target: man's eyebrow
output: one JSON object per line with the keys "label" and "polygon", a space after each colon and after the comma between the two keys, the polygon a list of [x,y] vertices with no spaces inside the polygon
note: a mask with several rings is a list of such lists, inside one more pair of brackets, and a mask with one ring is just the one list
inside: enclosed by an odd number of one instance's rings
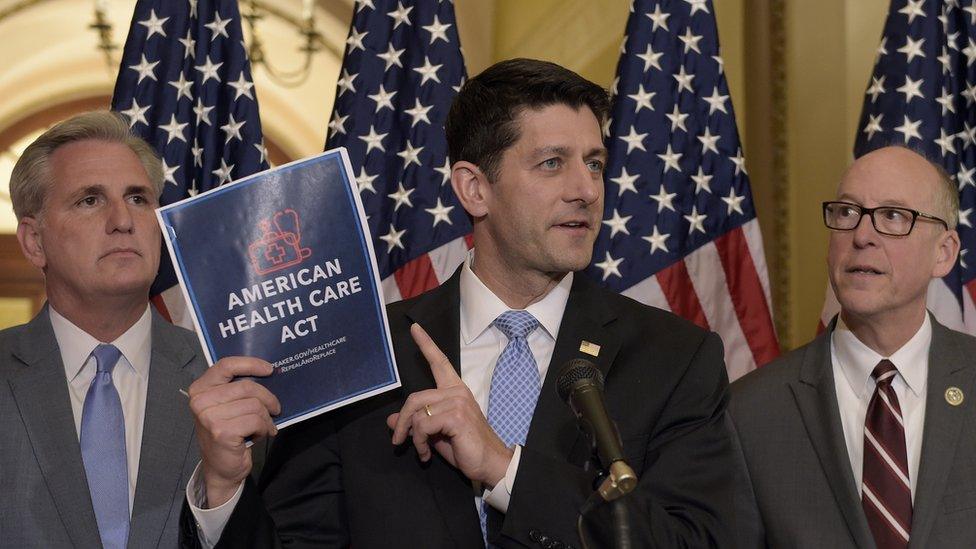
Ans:
{"label": "man's eyebrow", "polygon": [[138,194],[147,194],[152,192],[152,187],[145,185],[129,185],[125,191],[125,195]]}
{"label": "man's eyebrow", "polygon": [[[539,147],[533,150],[532,153],[533,157],[547,155],[570,156],[570,149],[571,148],[559,145],[555,145],[553,146],[549,146]],[[602,157],[608,157],[608,150],[604,147],[595,147],[585,152],[583,156],[586,158],[597,156]]]}
{"label": "man's eyebrow", "polygon": [[588,158],[591,157],[595,157],[608,158],[608,150],[604,147],[595,147],[586,153],[584,156]]}
{"label": "man's eyebrow", "polygon": [[89,185],[76,190],[75,192],[70,195],[73,199],[78,199],[84,196],[95,194],[104,194],[104,186],[96,184],[94,185]]}
{"label": "man's eyebrow", "polygon": [[561,156],[568,156],[569,150],[567,147],[559,145],[555,145],[553,146],[546,146],[535,148],[532,152],[532,156],[540,156],[547,155],[551,154]]}

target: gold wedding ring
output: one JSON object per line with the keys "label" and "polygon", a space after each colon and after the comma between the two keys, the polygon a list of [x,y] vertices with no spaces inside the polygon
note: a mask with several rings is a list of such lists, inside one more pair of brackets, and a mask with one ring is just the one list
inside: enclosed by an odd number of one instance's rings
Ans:
{"label": "gold wedding ring", "polygon": [[431,408],[429,404],[426,404],[424,407],[426,413],[428,417],[432,417],[432,412]]}

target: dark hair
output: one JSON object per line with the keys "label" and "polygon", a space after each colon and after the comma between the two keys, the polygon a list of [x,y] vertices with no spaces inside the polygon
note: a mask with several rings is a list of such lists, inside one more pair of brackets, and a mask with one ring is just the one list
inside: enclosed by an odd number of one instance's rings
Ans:
{"label": "dark hair", "polygon": [[446,134],[451,162],[466,161],[477,165],[490,181],[495,181],[499,163],[504,152],[518,140],[520,136],[516,118],[525,108],[537,109],[556,104],[565,104],[577,109],[587,106],[602,125],[609,115],[610,103],[606,90],[575,73],[554,63],[532,59],[516,58],[496,63],[465,83],[453,102],[446,121]]}

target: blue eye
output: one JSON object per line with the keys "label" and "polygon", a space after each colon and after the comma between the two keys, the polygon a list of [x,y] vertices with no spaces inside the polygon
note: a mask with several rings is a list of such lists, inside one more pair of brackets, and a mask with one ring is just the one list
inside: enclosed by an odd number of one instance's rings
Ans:
{"label": "blue eye", "polygon": [[541,162],[541,166],[547,169],[557,169],[561,163],[560,159],[556,158],[551,158]]}
{"label": "blue eye", "polygon": [[592,160],[587,162],[587,165],[590,170],[595,173],[599,173],[603,171],[604,167],[604,163],[599,160]]}

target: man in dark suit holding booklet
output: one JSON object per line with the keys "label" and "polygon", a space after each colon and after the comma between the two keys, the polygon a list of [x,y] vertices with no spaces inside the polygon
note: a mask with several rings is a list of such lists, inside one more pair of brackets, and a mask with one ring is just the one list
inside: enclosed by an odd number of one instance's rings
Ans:
{"label": "man in dark suit holding booklet", "polygon": [[[190,405],[197,422],[202,461],[189,485],[182,532],[184,545],[209,547],[334,546],[375,547],[580,546],[576,525],[579,510],[592,491],[600,469],[571,409],[559,400],[555,385],[560,366],[573,358],[589,358],[606,377],[606,403],[640,483],[627,499],[635,543],[641,546],[722,546],[732,537],[731,442],[725,426],[727,381],[720,338],[673,315],[610,292],[573,273],[588,266],[603,212],[605,150],[600,129],[610,110],[605,90],[553,63],[520,59],[498,63],[466,83],[453,104],[446,126],[452,164],[451,184],[473,223],[474,249],[449,281],[420,297],[389,305],[388,316],[403,387],[308,420],[277,433],[272,420],[280,406],[271,392],[251,381],[230,382],[238,376],[269,376],[272,366],[256,359],[217,364],[190,387]],[[586,521],[588,538],[605,547],[610,541],[610,512],[601,507]],[[258,480],[251,479],[252,457],[245,439],[275,436]]]}

